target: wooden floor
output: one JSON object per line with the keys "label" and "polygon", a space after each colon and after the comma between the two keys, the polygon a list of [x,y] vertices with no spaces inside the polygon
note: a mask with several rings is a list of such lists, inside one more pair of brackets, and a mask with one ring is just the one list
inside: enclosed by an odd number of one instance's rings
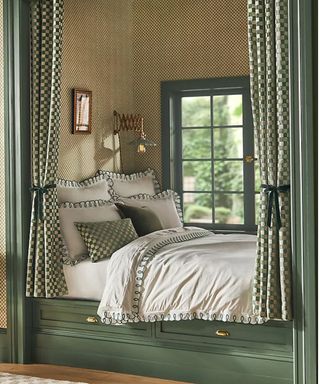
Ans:
{"label": "wooden floor", "polygon": [[32,364],[28,365],[16,364],[0,364],[0,372],[2,372],[32,376],[44,378],[49,378],[59,380],[78,381],[90,384],[178,384],[178,382],[138,376],[129,375],[111,372],[98,371],[85,369],[50,365]]}

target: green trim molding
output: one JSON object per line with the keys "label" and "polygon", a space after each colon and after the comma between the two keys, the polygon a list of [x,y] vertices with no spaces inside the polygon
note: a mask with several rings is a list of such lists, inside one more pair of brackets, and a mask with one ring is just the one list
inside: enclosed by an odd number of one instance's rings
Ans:
{"label": "green trim molding", "polygon": [[29,92],[30,87],[29,80],[29,0],[4,0],[5,48],[5,128],[6,138],[6,229],[7,237],[6,241],[7,249],[8,328],[9,356],[9,361],[22,363],[28,361],[28,355],[30,351],[30,343],[27,339],[29,319],[25,296],[25,282],[26,260],[29,232],[30,202],[30,159]]}
{"label": "green trim molding", "polygon": [[315,192],[316,144],[314,140],[317,127],[314,118],[314,108],[316,108],[314,94],[314,67],[316,63],[314,52],[314,39],[316,39],[313,14],[315,5],[313,0],[289,0],[290,42],[291,106],[291,143],[292,187],[291,195],[292,203],[292,214],[293,270],[294,336],[294,384],[317,384],[317,321],[316,292],[317,288],[316,265],[316,197]]}

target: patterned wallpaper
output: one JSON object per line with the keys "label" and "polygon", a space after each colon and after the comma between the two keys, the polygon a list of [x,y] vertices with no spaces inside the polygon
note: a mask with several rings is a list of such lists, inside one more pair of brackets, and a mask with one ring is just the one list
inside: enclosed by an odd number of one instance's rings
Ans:
{"label": "patterned wallpaper", "polygon": [[[112,169],[119,167],[118,143],[113,143],[112,126],[112,111],[141,113],[144,117],[146,136],[157,143],[157,147],[148,149],[145,154],[135,154],[132,147],[122,146],[124,171],[142,170],[148,167],[154,168],[161,181],[161,159],[160,82],[164,80],[170,80],[249,75],[246,9],[246,0],[103,0],[65,0],[65,20],[62,89],[62,128],[59,173],[61,177],[72,179],[80,179],[92,174],[97,168]],[[75,87],[83,87],[93,91],[93,134],[76,136],[71,134],[72,109],[71,90]],[[102,143],[104,139],[105,147],[112,148],[115,152],[103,150],[110,156],[110,161],[102,161]],[[126,136],[122,143],[130,141]]]}
{"label": "patterned wallpaper", "polygon": [[0,226],[0,328],[6,328],[7,324],[7,309],[6,302],[7,298],[6,291],[6,250],[5,205],[5,157],[4,138],[5,140],[4,132],[4,84],[3,61],[4,54],[3,45],[3,0],[0,0],[0,69],[1,67],[0,74],[0,176],[0,211],[1,215]]}
{"label": "patterned wallpaper", "polygon": [[161,146],[160,82],[164,80],[172,80],[249,75],[246,0],[177,0],[173,1],[161,0],[134,0],[133,33],[133,82],[134,104],[135,110],[144,116],[146,136],[158,143],[157,147],[149,150],[142,156],[138,157],[136,166],[138,170],[148,167],[154,168],[161,180]]}
{"label": "patterned wallpaper", "polygon": [[[65,13],[62,72],[62,88],[61,131],[59,165],[59,177],[78,180],[93,175],[98,168],[116,170],[120,168],[119,148],[118,139],[112,134],[113,110],[128,111],[133,110],[132,79],[132,0],[65,0]],[[87,89],[92,91],[92,133],[88,135],[72,135],[72,92],[73,88]],[[134,167],[134,162],[130,159],[130,150],[124,160],[126,168]]]}
{"label": "patterned wallpaper", "polygon": [[[245,75],[249,74],[248,57],[246,15],[246,0],[173,0],[65,0],[65,14],[62,89],[62,112],[59,169],[59,176],[68,179],[81,179],[92,174],[99,168],[115,170],[120,167],[119,145],[117,139],[112,134],[112,113],[115,108],[120,112],[132,112],[141,113],[145,119],[145,129],[148,137],[158,143],[157,148],[151,148],[143,155],[136,155],[125,145],[131,138],[123,137],[123,163],[125,171],[141,170],[151,166],[161,178],[161,163],[160,84],[161,80],[171,80]],[[72,135],[72,88],[81,88],[93,90],[93,133],[89,135]],[[5,234],[4,214],[0,226],[0,327],[6,327]],[[0,148],[4,147],[3,114],[3,75],[1,71],[0,76]],[[0,212],[4,212],[4,179],[0,177]],[[4,173],[4,150],[0,150],[0,174]],[[3,44],[0,40],[0,57],[3,58]],[[0,23],[2,23],[2,0],[0,0]]]}

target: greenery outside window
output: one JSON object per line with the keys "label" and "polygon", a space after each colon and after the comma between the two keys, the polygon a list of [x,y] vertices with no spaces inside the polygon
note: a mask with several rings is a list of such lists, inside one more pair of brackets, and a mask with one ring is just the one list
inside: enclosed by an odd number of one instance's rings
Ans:
{"label": "greenery outside window", "polygon": [[256,215],[260,182],[254,154],[254,139],[250,96],[249,77],[240,78],[226,78],[163,82],[161,87],[162,95],[162,133],[163,179],[164,187],[176,190],[181,196],[185,225],[195,225],[218,230],[256,231]]}

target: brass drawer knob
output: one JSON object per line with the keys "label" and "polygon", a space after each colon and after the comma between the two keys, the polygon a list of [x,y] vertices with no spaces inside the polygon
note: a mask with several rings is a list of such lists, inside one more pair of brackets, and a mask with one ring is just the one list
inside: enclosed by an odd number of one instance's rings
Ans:
{"label": "brass drawer knob", "polygon": [[89,316],[88,318],[87,316],[86,322],[89,323],[95,324],[98,323],[98,319],[97,318],[93,316]]}
{"label": "brass drawer knob", "polygon": [[216,333],[217,336],[224,337],[230,336],[230,333],[226,330],[217,330]]}

